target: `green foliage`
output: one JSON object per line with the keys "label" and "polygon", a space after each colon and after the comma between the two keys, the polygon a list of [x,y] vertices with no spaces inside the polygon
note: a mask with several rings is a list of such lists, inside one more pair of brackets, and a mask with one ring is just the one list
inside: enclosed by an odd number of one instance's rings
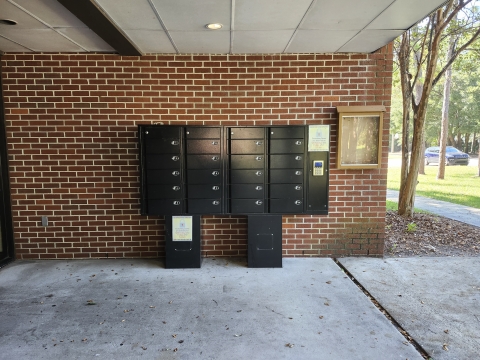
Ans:
{"label": "green foliage", "polygon": [[414,232],[416,231],[418,227],[416,223],[414,222],[410,222],[407,226],[406,231],[409,232]]}

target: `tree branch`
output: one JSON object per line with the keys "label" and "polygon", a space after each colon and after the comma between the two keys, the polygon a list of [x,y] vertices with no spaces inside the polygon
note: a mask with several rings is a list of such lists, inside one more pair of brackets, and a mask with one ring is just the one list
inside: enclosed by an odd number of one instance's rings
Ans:
{"label": "tree branch", "polygon": [[458,50],[454,52],[454,53],[447,63],[441,70],[437,75],[433,81],[433,87],[438,82],[445,72],[451,65],[460,54],[471,44],[480,36],[480,27],[472,36],[470,40],[459,48]]}

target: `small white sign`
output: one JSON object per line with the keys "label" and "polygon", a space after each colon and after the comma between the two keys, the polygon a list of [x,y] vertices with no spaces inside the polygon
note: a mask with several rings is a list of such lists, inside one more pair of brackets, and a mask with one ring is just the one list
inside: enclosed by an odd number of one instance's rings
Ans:
{"label": "small white sign", "polygon": [[309,125],[309,129],[308,150],[309,152],[324,151],[329,151],[330,125]]}
{"label": "small white sign", "polygon": [[192,233],[192,216],[172,216],[172,241],[192,241],[193,238]]}

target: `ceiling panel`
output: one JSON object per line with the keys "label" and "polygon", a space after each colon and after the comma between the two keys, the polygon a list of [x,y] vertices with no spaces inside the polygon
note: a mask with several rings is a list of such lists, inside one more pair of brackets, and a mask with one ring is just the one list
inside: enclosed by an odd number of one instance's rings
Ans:
{"label": "ceiling panel", "polygon": [[74,28],[68,27],[66,28],[57,28],[56,30],[71,39],[78,44],[87,51],[92,52],[114,52],[115,50],[108,44],[99,37],[90,29],[85,27],[79,28]]}
{"label": "ceiling panel", "polygon": [[163,30],[160,23],[147,0],[95,0],[94,2],[102,9],[103,9],[114,22],[118,26],[123,30],[143,29],[154,30]]}
{"label": "ceiling panel", "polygon": [[339,0],[335,1],[327,0],[317,0],[305,18],[300,28],[305,29],[345,30],[360,30],[367,26],[371,20],[378,16],[383,10],[391,4],[394,0],[379,0],[361,1],[355,0],[343,1]]}
{"label": "ceiling panel", "polygon": [[295,35],[290,45],[285,52],[292,53],[308,53],[306,52],[330,53],[335,52],[357,33],[357,31],[345,30],[334,31],[332,30],[298,30]]}
{"label": "ceiling panel", "polygon": [[206,30],[205,25],[212,23],[219,23],[224,26],[220,31],[230,31],[231,6],[231,2],[227,0],[203,0],[199,1],[183,0],[151,0],[161,17],[165,25],[167,30],[184,31],[195,31]]}
{"label": "ceiling panel", "polygon": [[176,53],[176,51],[165,32],[160,30],[128,30],[126,32],[128,36],[139,48],[143,53]]}
{"label": "ceiling panel", "polygon": [[15,28],[18,29],[28,29],[26,28],[35,29],[44,29],[48,27],[43,24],[37,20],[33,17],[5,0],[0,0],[0,18],[5,19],[11,19],[17,21],[17,25],[13,26],[6,25],[0,24],[0,34],[3,34],[3,29]]}
{"label": "ceiling panel", "polygon": [[313,0],[297,0],[293,1],[289,0],[235,0],[234,30],[275,30],[296,29]]}
{"label": "ceiling panel", "polygon": [[233,53],[282,53],[290,40],[294,32],[293,30],[281,30],[277,31],[234,31],[233,48]]}
{"label": "ceiling panel", "polygon": [[30,13],[33,14],[42,21],[48,24],[52,27],[85,27],[85,25],[76,17],[65,8],[59,5],[56,0],[9,0],[13,3],[16,4]]}
{"label": "ceiling panel", "polygon": [[27,48],[0,36],[0,49],[5,52],[30,52],[31,50]]}
{"label": "ceiling panel", "polygon": [[83,49],[51,29],[17,29],[13,27],[10,27],[2,31],[2,35],[5,35],[6,37],[35,51],[42,52],[83,52]]}
{"label": "ceiling panel", "polygon": [[430,0],[426,1],[410,0],[397,0],[369,25],[367,29],[401,29],[406,30],[420,20],[427,16],[433,10],[444,3],[445,3],[445,0]]}
{"label": "ceiling panel", "polygon": [[365,30],[356,36],[350,41],[338,50],[340,52],[372,52],[378,49],[378,45],[383,43],[386,44],[392,41],[403,33],[403,30],[388,30],[390,31],[382,30]]}
{"label": "ceiling panel", "polygon": [[224,54],[229,53],[230,49],[230,32],[224,31],[207,31],[189,32],[171,31],[170,34],[180,53],[201,53]]}

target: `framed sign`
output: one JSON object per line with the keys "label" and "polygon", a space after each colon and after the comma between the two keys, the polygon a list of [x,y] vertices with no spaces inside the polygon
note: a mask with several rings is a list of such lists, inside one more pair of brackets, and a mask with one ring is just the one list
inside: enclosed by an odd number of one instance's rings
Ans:
{"label": "framed sign", "polygon": [[330,151],[329,147],[330,141],[330,125],[309,125],[308,130],[308,152],[325,151]]}
{"label": "framed sign", "polygon": [[351,107],[338,107],[339,117],[337,167],[340,169],[357,169],[380,168],[381,162],[381,152],[383,124],[383,113],[385,110],[384,106],[353,106]]}

